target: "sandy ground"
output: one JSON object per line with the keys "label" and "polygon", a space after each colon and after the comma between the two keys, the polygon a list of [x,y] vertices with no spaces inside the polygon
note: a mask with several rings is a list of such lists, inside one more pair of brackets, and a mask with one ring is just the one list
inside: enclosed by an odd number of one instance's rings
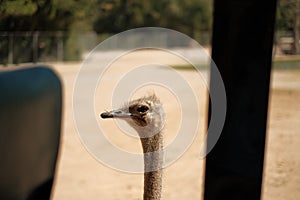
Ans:
{"label": "sandy ground", "polygon": [[[73,109],[72,105],[75,79],[80,68],[80,63],[67,63],[63,64],[51,64],[61,77],[64,87],[64,104],[61,146],[56,178],[52,196],[52,200],[70,200],[101,199],[110,200],[131,199],[135,200],[142,199],[143,187],[143,175],[123,172],[107,167],[96,160],[83,145],[77,132],[73,116]],[[300,122],[300,70],[275,70],[272,74],[268,134],[262,200],[296,200],[300,198]],[[202,137],[205,130],[206,118],[206,102],[207,92],[204,85],[199,83],[199,75],[190,70],[180,70],[181,75],[187,79],[193,91],[198,91],[200,110],[200,118],[198,132],[191,145],[180,159],[164,170],[163,199],[201,199],[203,192],[203,169],[204,161],[199,158],[199,147],[202,142]],[[99,113],[104,110],[111,108],[112,88],[120,76],[134,64],[139,66],[140,62],[129,56],[114,63],[114,67],[107,71],[108,76],[103,78],[104,83],[97,88],[95,99],[95,112]],[[166,106],[167,113],[172,113],[168,115],[166,130],[165,143],[171,143],[177,130],[181,114],[179,102],[174,100],[174,96],[164,88],[158,87],[158,94]],[[142,152],[138,139],[122,134],[116,134],[119,130],[113,121],[103,121],[99,120],[98,125],[108,132],[114,134],[107,136],[116,146],[130,152]],[[184,64],[183,60],[162,56],[160,63],[173,64]],[[142,64],[149,58],[140,56]]]}
{"label": "sandy ground", "polygon": [[[52,65],[61,76],[64,84],[65,98],[65,103],[62,144],[60,159],[58,166],[58,171],[52,199],[105,199],[109,200],[126,199],[142,199],[143,189],[143,174],[136,174],[121,172],[110,168],[100,163],[90,155],[81,142],[74,124],[72,105],[72,96],[75,79],[80,66],[76,64],[59,65]],[[163,195],[164,199],[200,199],[201,194],[203,162],[199,157],[200,152],[199,147],[202,141],[201,138],[204,131],[205,117],[201,117],[199,124],[199,130],[191,146],[179,160],[164,170],[164,182]],[[126,56],[117,62],[107,71],[108,77],[103,77],[105,84],[98,86],[95,98],[97,103],[95,104],[96,114],[111,108],[111,91],[116,81],[124,72],[129,70],[131,66],[143,64],[153,61],[153,56],[147,57],[148,53],[142,53],[140,61],[136,60],[136,56]],[[164,103],[168,117],[165,138],[165,144],[171,143],[174,138],[173,132],[176,132],[180,123],[180,110],[177,103],[172,96],[166,89],[158,87],[154,90]],[[123,134],[116,134],[113,132],[120,132],[112,121],[104,121],[99,119],[100,125],[110,133],[106,136],[117,146],[130,152],[141,153],[141,146],[139,140]],[[199,102],[204,109],[206,101],[205,84],[197,84],[199,81],[199,75],[189,70],[182,74],[190,83],[193,90],[198,91],[203,98]],[[160,64],[186,64],[186,62],[171,55],[167,58],[161,55]],[[201,116],[204,116],[206,110],[202,109]]]}
{"label": "sandy ground", "polygon": [[272,73],[272,85],[270,98],[269,113],[268,135],[266,151],[265,171],[263,187],[263,200],[276,199],[295,200],[300,198],[300,137],[300,103],[300,70],[286,70],[281,71],[279,70]]}

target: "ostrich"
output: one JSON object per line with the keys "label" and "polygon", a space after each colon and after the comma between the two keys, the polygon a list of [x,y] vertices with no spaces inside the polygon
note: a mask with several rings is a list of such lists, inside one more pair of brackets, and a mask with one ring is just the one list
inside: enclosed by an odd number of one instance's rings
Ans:
{"label": "ostrich", "polygon": [[143,150],[144,162],[144,191],[143,200],[157,200],[161,199],[162,181],[163,148],[163,140],[162,131],[164,124],[165,116],[163,108],[158,98],[154,94],[147,97],[144,97],[130,102],[123,107],[119,109],[108,112],[101,113],[101,118],[119,118],[124,120],[132,127],[136,130],[140,138]]}

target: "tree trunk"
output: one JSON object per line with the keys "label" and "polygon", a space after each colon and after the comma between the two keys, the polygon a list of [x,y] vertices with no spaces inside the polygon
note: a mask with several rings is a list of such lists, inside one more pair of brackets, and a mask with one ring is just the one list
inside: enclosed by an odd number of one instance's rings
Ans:
{"label": "tree trunk", "polygon": [[300,42],[299,44],[300,40],[300,0],[296,0],[296,7],[295,20],[293,33],[294,35],[294,46],[295,54],[300,54]]}

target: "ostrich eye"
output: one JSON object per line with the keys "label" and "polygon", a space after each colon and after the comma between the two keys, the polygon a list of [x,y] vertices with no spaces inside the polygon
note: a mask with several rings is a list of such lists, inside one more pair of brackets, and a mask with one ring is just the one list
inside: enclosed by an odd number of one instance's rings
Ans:
{"label": "ostrich eye", "polygon": [[137,109],[138,112],[140,113],[144,113],[150,109],[146,106],[139,106]]}

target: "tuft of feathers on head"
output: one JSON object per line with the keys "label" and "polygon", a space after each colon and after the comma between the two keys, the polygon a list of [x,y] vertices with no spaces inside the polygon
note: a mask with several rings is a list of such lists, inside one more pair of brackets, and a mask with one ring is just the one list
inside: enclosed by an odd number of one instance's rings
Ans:
{"label": "tuft of feathers on head", "polygon": [[155,104],[159,104],[161,103],[157,96],[156,97],[155,93],[152,93],[152,94],[145,96],[135,100],[130,101],[127,105],[130,105],[140,103],[147,102],[151,102]]}

